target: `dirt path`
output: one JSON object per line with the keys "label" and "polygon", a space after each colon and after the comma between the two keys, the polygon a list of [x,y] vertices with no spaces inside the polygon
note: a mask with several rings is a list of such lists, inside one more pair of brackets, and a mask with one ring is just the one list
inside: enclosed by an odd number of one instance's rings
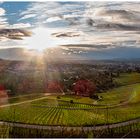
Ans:
{"label": "dirt path", "polygon": [[[115,104],[113,106],[113,104],[95,105],[83,103],[75,102],[73,103],[86,105],[90,105],[96,108],[88,107],[69,107],[59,106],[55,106],[41,105],[32,105],[33,107],[42,108],[50,108],[55,107],[59,109],[74,110],[87,110],[102,109],[110,109],[126,105],[132,100],[133,100],[133,97],[134,99],[136,95],[136,91],[133,90],[134,93],[129,97],[129,99],[121,103]],[[58,101],[68,102],[69,104],[69,101],[61,100]]]}
{"label": "dirt path", "polygon": [[[97,107],[99,109],[114,108],[128,104],[132,99],[133,98],[135,97],[133,97],[128,100],[124,102],[114,105],[106,105],[104,108],[104,105],[93,105],[95,108],[87,108],[73,107],[61,107],[61,109],[74,110],[91,110],[95,109]],[[21,102],[9,104],[0,105],[0,108],[13,106],[18,105],[24,104],[25,103],[29,103],[33,101],[36,101],[41,100],[46,98],[46,96],[51,95],[50,93],[46,93],[44,97],[40,97],[35,99],[23,101]],[[42,105],[36,106],[38,105],[33,105],[34,107],[49,108],[50,108],[50,106],[43,106],[44,105],[40,106]],[[83,104],[85,103],[74,102],[79,104]],[[87,105],[91,105],[92,104],[85,104]],[[26,96],[28,95],[24,95],[22,96]],[[64,102],[68,102],[70,101],[66,101]],[[54,106],[51,106],[51,108],[52,107]],[[58,109],[60,108],[59,106]],[[14,96],[13,98],[15,98]]]}
{"label": "dirt path", "polygon": [[10,104],[0,105],[0,108],[13,106],[22,104],[26,103],[30,103],[30,102],[39,100],[47,98],[45,97],[51,94],[48,94],[50,93],[46,94],[44,95],[46,96],[38,98],[30,100],[22,101],[23,102],[14,103]]}
{"label": "dirt path", "polygon": [[[18,96],[8,97],[8,99],[21,98],[21,97],[29,97],[34,95],[41,95],[41,94],[28,94],[28,95],[26,94],[26,95],[17,95]],[[43,95],[43,94],[42,95]]]}
{"label": "dirt path", "polygon": [[63,126],[55,126],[39,125],[29,124],[21,123],[17,123],[2,121],[0,121],[0,125],[5,125],[15,127],[25,128],[38,129],[43,130],[41,129],[52,130],[60,130],[64,129],[71,130],[71,129],[76,130],[82,130],[82,129],[86,131],[91,130],[102,130],[110,128],[115,128],[125,126],[136,123],[140,122],[140,118],[136,118],[138,119],[135,119],[123,122],[113,124],[105,125],[96,126],[88,127],[71,127],[67,126],[69,127]]}
{"label": "dirt path", "polygon": [[95,105],[96,107],[100,106],[100,110],[101,109],[109,108],[107,109],[112,108],[114,108],[126,105],[133,100],[133,97],[134,99],[136,95],[136,91],[133,90],[134,94],[131,95],[128,100],[121,102],[123,103],[113,104],[107,104]]}

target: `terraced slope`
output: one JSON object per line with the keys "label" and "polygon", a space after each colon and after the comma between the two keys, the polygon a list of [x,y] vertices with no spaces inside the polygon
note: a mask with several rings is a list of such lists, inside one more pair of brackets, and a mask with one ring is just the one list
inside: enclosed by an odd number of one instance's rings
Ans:
{"label": "terraced slope", "polygon": [[[127,121],[132,119],[139,118],[140,116],[140,83],[135,84],[132,82],[133,83],[114,89],[113,89],[105,93],[102,93],[103,99],[104,100],[98,101],[97,102],[95,106],[95,100],[90,99],[86,97],[66,96],[59,96],[62,98],[58,99],[57,100],[57,96],[51,96],[41,97],[37,99],[32,99],[28,101],[25,101],[21,103],[13,103],[6,106],[1,106],[0,111],[0,120],[3,121],[18,122],[23,123],[36,124],[51,125],[56,126],[54,125],[69,126],[91,126],[105,124],[109,124]],[[74,101],[74,103],[70,103],[70,99]]]}

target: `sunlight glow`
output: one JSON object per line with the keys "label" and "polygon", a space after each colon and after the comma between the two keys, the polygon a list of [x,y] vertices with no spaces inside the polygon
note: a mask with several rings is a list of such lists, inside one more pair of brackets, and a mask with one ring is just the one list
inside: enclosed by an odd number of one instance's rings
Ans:
{"label": "sunlight glow", "polygon": [[56,46],[56,43],[54,42],[52,37],[51,36],[51,31],[49,29],[40,27],[38,28],[36,28],[32,31],[33,33],[32,37],[28,38],[25,39],[28,49],[35,49],[39,51],[42,51],[47,48]]}
{"label": "sunlight glow", "polygon": [[[25,38],[25,41],[24,39],[27,49],[33,49],[37,50],[41,52],[45,49],[55,47],[57,47],[61,45],[65,45],[70,43],[74,43],[78,41],[79,42],[78,40],[80,39],[76,37],[74,38],[58,38],[51,35],[54,33],[60,32],[65,30],[63,29],[64,30],[60,29],[52,29],[44,27],[39,27],[37,28],[36,28],[32,30],[33,34],[31,37],[27,38]],[[68,30],[66,29],[65,29],[66,31]]]}

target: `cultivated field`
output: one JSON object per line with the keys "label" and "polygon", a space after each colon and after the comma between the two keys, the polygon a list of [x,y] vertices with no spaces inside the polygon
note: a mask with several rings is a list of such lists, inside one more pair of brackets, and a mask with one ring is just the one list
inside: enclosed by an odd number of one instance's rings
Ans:
{"label": "cultivated field", "polygon": [[[103,99],[99,101],[96,101],[87,97],[80,97],[72,95],[59,95],[60,99],[58,99],[56,95],[50,95],[45,97],[41,96],[36,100],[36,99],[30,97],[30,103],[26,100],[23,101],[24,97],[18,97],[20,101],[22,101],[21,104],[13,104],[18,100],[13,100],[14,98],[13,97],[12,102],[13,103],[8,106],[1,106],[0,111],[1,111],[0,116],[0,120],[14,122],[19,122],[33,124],[55,125],[66,126],[90,126],[109,123],[109,124],[114,123],[125,121],[132,119],[134,119],[140,117],[140,111],[139,113],[140,107],[140,85],[138,79],[138,78],[133,79],[136,75],[137,78],[138,74],[124,74],[125,78],[122,75],[120,78],[115,80],[122,81],[126,81],[127,77],[129,80],[128,85],[122,86],[111,90],[105,93],[100,93],[101,96],[102,94]],[[133,80],[131,81],[130,79],[131,75]],[[69,102],[73,99],[73,103]]]}
{"label": "cultivated field", "polygon": [[[122,74],[119,79],[115,79],[122,86],[110,90],[105,93],[99,93],[103,98],[102,100],[98,101],[91,99],[87,97],[82,97],[71,95],[58,95],[51,95],[47,94],[47,95],[42,94],[38,95],[27,95],[16,97],[9,99],[10,104],[5,104],[1,105],[0,112],[0,120],[3,121],[23,123],[32,124],[44,125],[53,126],[91,126],[111,124],[128,121],[130,120],[134,120],[140,117],[140,80],[139,73],[133,73],[131,74]],[[134,78],[138,76],[139,78]],[[132,77],[132,82],[131,80]]]}

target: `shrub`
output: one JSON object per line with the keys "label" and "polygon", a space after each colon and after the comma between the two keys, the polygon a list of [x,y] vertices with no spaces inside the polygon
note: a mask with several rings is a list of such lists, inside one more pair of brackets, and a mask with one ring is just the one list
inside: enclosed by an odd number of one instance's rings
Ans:
{"label": "shrub", "polygon": [[91,93],[90,98],[97,100],[99,99],[98,95],[96,94],[92,94]]}
{"label": "shrub", "polygon": [[70,100],[70,103],[74,103],[73,100]]}
{"label": "shrub", "polygon": [[61,97],[59,96],[57,96],[57,99],[61,99]]}

